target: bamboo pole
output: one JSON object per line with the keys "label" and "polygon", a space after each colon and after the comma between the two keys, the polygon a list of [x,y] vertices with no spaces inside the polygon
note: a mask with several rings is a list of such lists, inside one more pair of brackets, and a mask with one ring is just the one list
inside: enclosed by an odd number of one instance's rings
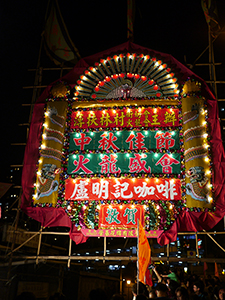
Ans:
{"label": "bamboo pole", "polygon": [[[208,232],[207,234],[214,242],[224,253],[225,251],[225,249],[215,241],[215,238],[214,240]],[[204,231],[205,231],[205,230],[204,229]]]}
{"label": "bamboo pole", "polygon": [[217,87],[216,80],[216,76],[215,61],[214,52],[213,43],[212,45],[212,69],[213,75],[214,87],[215,97],[218,98]]}
{"label": "bamboo pole", "polygon": [[212,41],[211,37],[210,26],[208,26],[208,33],[209,49],[209,75],[211,83],[212,84],[210,84],[213,89],[212,81],[213,83],[212,70]]}
{"label": "bamboo pole", "polygon": [[64,268],[61,264],[59,267],[59,275],[58,279],[59,277],[58,292],[60,294],[62,294],[63,286],[64,272]]}
{"label": "bamboo pole", "polygon": [[48,86],[46,85],[33,85],[31,86],[24,86],[23,89],[38,89],[45,88]]}
{"label": "bamboo pole", "polygon": [[198,242],[198,234],[196,231],[195,235],[196,247],[196,256],[199,260],[199,255]]}
{"label": "bamboo pole", "polygon": [[123,292],[123,279],[122,274],[121,261],[120,264],[120,293],[122,296]]}
{"label": "bamboo pole", "polygon": [[103,263],[105,263],[106,253],[106,237],[104,237],[104,248],[103,259]]}
{"label": "bamboo pole", "polygon": [[[111,256],[107,255],[106,257],[102,256],[72,256],[70,257],[71,261],[82,261],[82,260],[86,261],[93,260],[93,261],[98,260],[103,260],[111,262],[112,261],[137,261],[137,256]],[[190,258],[185,257],[181,258],[174,257],[170,257],[170,262],[178,262],[182,261],[183,262],[199,262],[216,263],[214,262],[221,263],[225,263],[225,258]],[[40,262],[40,260],[46,261],[47,260],[58,260],[64,261],[68,261],[68,256],[52,255],[53,256],[45,255],[40,255],[38,258]],[[30,256],[18,256],[14,255],[13,257],[16,259],[33,260],[35,264],[35,262],[37,257],[36,255]],[[165,262],[167,261],[167,257],[151,257],[152,262],[161,262],[159,261]],[[0,258],[4,259],[6,257],[3,255],[1,255]],[[0,264],[1,267],[5,264]]]}
{"label": "bamboo pole", "polygon": [[[7,278],[9,281],[11,270],[11,266],[13,258],[13,252],[15,252],[14,249],[16,236],[14,231],[11,247],[10,256],[8,267]],[[44,38],[42,34],[42,36],[39,51],[37,66],[37,70],[35,76],[35,81],[34,85],[40,84],[39,80],[38,79],[38,71],[40,67],[40,61],[43,44],[43,40]],[[21,188],[20,192],[18,204],[18,207],[15,220],[15,225],[14,230],[16,231],[18,227],[20,211],[21,202],[22,190]],[[33,103],[36,101],[37,97],[37,89],[35,89],[34,91],[33,89],[32,102]],[[30,112],[29,117],[29,121],[28,123],[30,124],[32,116],[33,111],[31,108]],[[28,139],[29,128],[27,128],[27,137]],[[7,294],[8,292],[7,299],[9,296],[9,288]],[[46,14],[45,19],[47,15],[47,10],[46,12]],[[48,1],[48,6],[46,7],[49,7],[49,3]],[[30,107],[33,108],[32,106]]]}
{"label": "bamboo pole", "polygon": [[[202,52],[195,60],[193,64],[190,66],[192,66],[191,70],[196,64],[196,63],[208,49],[209,48],[209,44]],[[224,31],[223,31],[225,27],[223,27],[216,37],[212,40],[212,43],[214,43],[217,38],[218,38],[221,33],[224,33]]]}
{"label": "bamboo pole", "polygon": [[[208,66],[211,64],[207,63],[197,63],[199,64],[195,64],[195,66]],[[222,65],[222,63],[215,63],[215,65]],[[193,65],[189,64],[187,64],[188,67],[189,65],[189,67]]]}
{"label": "bamboo pole", "polygon": [[36,266],[38,263],[38,259],[40,252],[41,245],[42,235],[42,231],[43,227],[41,226],[40,232],[38,246],[37,253]]}
{"label": "bamboo pole", "polygon": [[211,80],[207,81],[204,82],[209,83],[211,84],[214,83],[219,83],[224,84],[225,82],[224,80],[216,81],[218,80],[213,81],[215,80]]}
{"label": "bamboo pole", "polygon": [[[32,239],[40,233],[38,231],[37,233],[33,235],[24,242],[18,246],[18,247],[11,250],[6,256],[13,255],[11,254],[18,250]],[[14,243],[15,245],[15,240]]]}
{"label": "bamboo pole", "polygon": [[73,239],[69,238],[69,250],[68,261],[68,265],[67,263],[68,270],[70,268],[71,258],[71,254],[72,244],[72,240]]}
{"label": "bamboo pole", "polygon": [[170,254],[169,249],[169,242],[167,245],[167,265],[169,265],[169,252]]}
{"label": "bamboo pole", "polygon": [[[42,68],[43,71],[58,71],[59,70],[60,72],[61,69],[66,70],[71,70],[74,68],[72,67],[68,67],[62,66],[64,67],[60,67],[46,68]],[[35,69],[28,69],[28,71],[37,71],[36,67]]]}

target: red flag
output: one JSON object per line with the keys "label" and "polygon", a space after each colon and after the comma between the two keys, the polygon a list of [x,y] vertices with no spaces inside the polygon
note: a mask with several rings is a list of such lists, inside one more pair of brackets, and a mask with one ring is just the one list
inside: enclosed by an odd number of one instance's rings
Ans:
{"label": "red flag", "polygon": [[[146,281],[146,285],[153,287],[151,286],[153,286],[152,275],[152,269],[149,270],[148,267],[145,275]],[[150,258],[150,262],[151,264],[151,260]]]}
{"label": "red flag", "polygon": [[219,277],[219,275],[217,263],[215,263],[215,276],[218,277]]}
{"label": "red flag", "polygon": [[215,0],[201,0],[202,8],[203,9],[207,24],[209,25],[211,35],[215,38],[218,33],[220,29],[220,27],[218,19],[218,14],[216,2]]}
{"label": "red flag", "polygon": [[138,257],[139,275],[139,281],[143,283],[145,283],[145,274],[150,261],[151,255],[151,251],[146,235],[142,225],[141,224],[140,219],[139,221],[139,228],[138,251]]}
{"label": "red flag", "polygon": [[135,4],[135,0],[127,0],[127,36],[128,40],[133,41],[133,29],[134,17],[135,11],[134,13]]}
{"label": "red flag", "polygon": [[206,277],[206,271],[208,268],[207,264],[208,263],[204,262],[204,277]]}

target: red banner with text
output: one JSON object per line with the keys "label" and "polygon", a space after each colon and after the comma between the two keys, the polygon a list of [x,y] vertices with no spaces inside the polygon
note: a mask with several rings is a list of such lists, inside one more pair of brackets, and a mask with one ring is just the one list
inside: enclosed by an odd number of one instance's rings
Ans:
{"label": "red banner with text", "polygon": [[88,179],[67,179],[65,187],[65,200],[112,200],[116,199],[125,200],[130,200],[134,199],[139,200],[164,200],[168,201],[173,200],[181,200],[181,183],[179,179],[148,178],[144,179],[119,179],[115,178],[111,179]]}
{"label": "red banner with text", "polygon": [[123,128],[140,127],[153,127],[157,126],[164,127],[179,126],[179,109],[165,108],[146,108],[142,108],[134,109],[129,108],[125,109],[119,109],[115,110],[113,109],[81,111],[73,111],[71,118],[71,129],[98,128],[114,128],[119,127]]}
{"label": "red banner with text", "polygon": [[144,210],[142,205],[102,205],[99,212],[99,227],[113,227],[111,226],[118,228],[136,228],[138,220],[143,224],[144,220]]}

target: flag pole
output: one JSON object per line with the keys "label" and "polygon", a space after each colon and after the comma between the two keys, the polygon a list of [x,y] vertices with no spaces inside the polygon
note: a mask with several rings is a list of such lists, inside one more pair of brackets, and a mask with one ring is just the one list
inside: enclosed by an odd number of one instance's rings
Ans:
{"label": "flag pole", "polygon": [[137,219],[137,296],[139,293],[139,219]]}

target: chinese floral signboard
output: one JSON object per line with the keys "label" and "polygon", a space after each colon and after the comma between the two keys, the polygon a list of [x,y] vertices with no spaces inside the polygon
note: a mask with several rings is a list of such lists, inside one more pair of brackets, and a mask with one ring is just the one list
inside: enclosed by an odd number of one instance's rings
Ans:
{"label": "chinese floral signboard", "polygon": [[[73,233],[79,231],[89,236],[135,237],[138,218],[149,235],[155,238],[160,233],[169,229],[177,219],[176,226],[183,226],[181,219],[187,213],[204,212],[210,220],[209,211],[217,210],[216,203],[222,192],[217,195],[214,190],[213,170],[214,166],[214,154],[218,152],[223,156],[222,142],[217,137],[217,117],[213,109],[209,109],[208,102],[203,95],[211,95],[204,84],[204,94],[201,93],[201,84],[195,80],[192,73],[187,78],[188,71],[173,60],[175,68],[180,73],[176,75],[167,64],[145,53],[117,53],[96,61],[85,70],[79,67],[72,71],[68,77],[70,84],[60,81],[49,86],[35,105],[31,126],[29,142],[26,148],[22,180],[23,193],[20,201],[25,209],[32,203],[33,207],[28,211],[45,225],[51,219],[51,224],[63,223],[71,226]],[[219,147],[211,147],[212,137],[210,132],[216,132],[215,137]],[[181,81],[183,82],[182,91],[178,87]],[[172,61],[168,56],[167,63]],[[51,217],[45,217],[50,212]],[[84,236],[78,233],[79,238]]]}

